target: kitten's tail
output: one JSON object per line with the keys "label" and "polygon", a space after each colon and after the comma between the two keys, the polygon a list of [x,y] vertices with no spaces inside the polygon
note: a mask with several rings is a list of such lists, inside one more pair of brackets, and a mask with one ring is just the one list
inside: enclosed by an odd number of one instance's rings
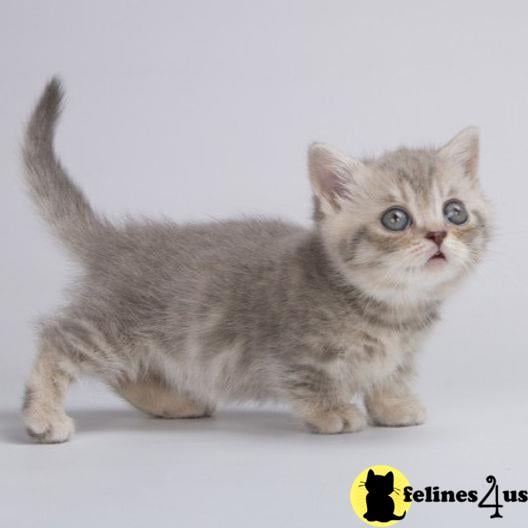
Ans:
{"label": "kitten's tail", "polygon": [[34,110],[27,127],[23,149],[26,178],[32,199],[45,219],[50,225],[54,233],[76,256],[82,257],[91,251],[93,237],[108,227],[105,221],[97,217],[82,192],[66,173],[56,156],[53,147],[54,130],[60,113],[63,91],[58,78],[53,78],[47,85]]}
{"label": "kitten's tail", "polygon": [[392,515],[391,520],[401,520],[406,517],[406,512],[405,512],[400,516],[393,514]]}

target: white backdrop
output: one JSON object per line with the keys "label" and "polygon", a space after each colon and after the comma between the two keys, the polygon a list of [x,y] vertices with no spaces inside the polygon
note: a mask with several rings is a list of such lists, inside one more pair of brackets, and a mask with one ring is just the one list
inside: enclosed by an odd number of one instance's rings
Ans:
{"label": "white backdrop", "polygon": [[[485,489],[484,476],[494,472],[504,488],[527,488],[525,446],[528,427],[526,370],[528,287],[526,268],[528,235],[526,146],[528,142],[528,9],[523,1],[278,1],[130,1],[2,0],[0,7],[0,228],[2,247],[0,282],[1,352],[0,387],[0,524],[4,526],[40,526],[147,526],[172,521],[186,526],[348,526],[359,525],[347,501],[348,489],[359,470],[376,463],[395,465],[417,486]],[[58,131],[57,148],[64,162],[98,209],[114,217],[127,213],[188,219],[220,218],[247,213],[276,215],[307,223],[312,209],[305,164],[306,145],[315,140],[329,142],[357,157],[401,145],[441,144],[466,125],[479,125],[482,133],[481,179],[496,208],[496,236],[486,262],[447,306],[443,321],[424,351],[419,385],[431,412],[428,425],[406,430],[373,430],[333,438],[308,436],[289,415],[267,411],[226,411],[209,423],[153,422],[130,410],[96,383],[74,389],[69,407],[80,429],[71,444],[53,447],[28,445],[17,416],[23,382],[34,354],[31,322],[58,304],[72,269],[31,209],[22,188],[19,152],[23,124],[48,77],[59,73],[67,90],[66,110]],[[459,505],[414,505],[406,522],[410,525],[483,524],[490,512]],[[528,504],[506,505],[503,526],[521,526],[528,513]]]}

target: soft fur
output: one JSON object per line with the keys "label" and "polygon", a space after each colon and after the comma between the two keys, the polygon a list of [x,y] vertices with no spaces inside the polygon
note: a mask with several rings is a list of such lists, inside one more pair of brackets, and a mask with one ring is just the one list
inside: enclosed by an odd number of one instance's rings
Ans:
{"label": "soft fur", "polygon": [[[477,183],[478,132],[468,128],[441,149],[400,149],[375,159],[355,160],[319,143],[309,149],[309,172],[315,200],[314,227],[308,228],[273,220],[252,220],[180,225],[170,222],[130,222],[114,226],[95,213],[55,158],[52,142],[62,94],[58,80],[49,82],[29,122],[24,150],[26,174],[32,197],[57,236],[77,259],[83,271],[66,308],[42,322],[37,358],[26,387],[23,414],[28,433],[44,442],[63,442],[70,437],[75,427],[63,408],[68,385],[81,374],[95,374],[135,406],[157,417],[208,417],[220,401],[286,401],[315,433],[337,433],[362,429],[367,421],[363,412],[351,400],[361,394],[373,424],[399,426],[423,423],[426,411],[410,388],[415,352],[437,317],[441,302],[480,259],[489,237],[488,208]],[[415,221],[405,232],[390,232],[380,224],[380,215],[392,205],[405,206]],[[444,202],[453,197],[465,202],[470,218],[465,226],[448,225],[441,214]],[[426,233],[444,229],[448,233],[441,247],[446,261],[429,260],[438,248]]]}

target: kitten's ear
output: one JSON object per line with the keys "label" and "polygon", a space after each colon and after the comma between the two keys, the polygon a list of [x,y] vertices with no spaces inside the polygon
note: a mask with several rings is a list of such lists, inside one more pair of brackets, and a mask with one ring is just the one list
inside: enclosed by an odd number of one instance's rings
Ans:
{"label": "kitten's ear", "polygon": [[389,471],[385,476],[386,479],[390,482],[390,486],[393,487],[394,481],[394,475],[392,471]]}
{"label": "kitten's ear", "polygon": [[372,469],[369,469],[367,477],[367,479],[370,479],[374,477],[375,475]]}
{"label": "kitten's ear", "polygon": [[320,143],[314,143],[309,147],[308,156],[308,162],[309,176],[316,200],[322,209],[323,214],[339,210],[342,202],[350,199],[353,188],[353,184],[357,182],[360,173],[364,168],[363,163],[347,156],[327,145]]}
{"label": "kitten's ear", "polygon": [[462,168],[467,176],[473,179],[477,179],[478,175],[479,153],[479,130],[475,127],[467,127],[459,133],[446,145],[440,149],[440,155]]}

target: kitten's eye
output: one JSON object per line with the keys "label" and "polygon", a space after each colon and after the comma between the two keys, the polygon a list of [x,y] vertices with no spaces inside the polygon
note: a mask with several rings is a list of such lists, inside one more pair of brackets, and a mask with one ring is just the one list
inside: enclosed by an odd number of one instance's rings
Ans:
{"label": "kitten's eye", "polygon": [[468,214],[466,209],[463,203],[457,200],[451,200],[446,203],[443,210],[444,216],[448,222],[458,225],[466,223],[468,219]]}
{"label": "kitten's eye", "polygon": [[409,214],[403,209],[398,207],[395,207],[388,210],[382,215],[381,220],[382,225],[387,229],[393,231],[402,231],[406,229],[411,223],[411,219]]}

